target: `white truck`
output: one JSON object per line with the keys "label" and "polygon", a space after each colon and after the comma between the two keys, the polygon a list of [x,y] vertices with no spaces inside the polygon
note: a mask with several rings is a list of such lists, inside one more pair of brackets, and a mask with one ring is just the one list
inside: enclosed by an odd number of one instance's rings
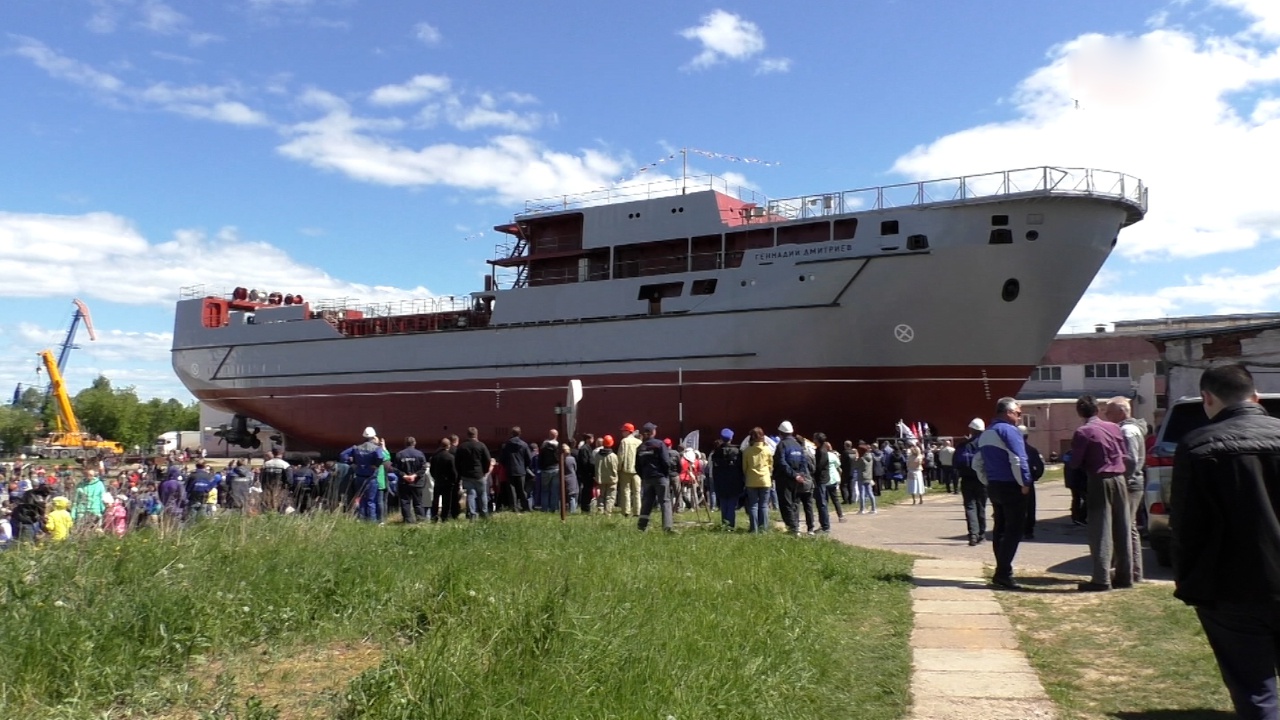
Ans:
{"label": "white truck", "polygon": [[169,431],[161,434],[155,441],[154,450],[157,455],[166,456],[172,452],[181,453],[188,450],[193,455],[198,455],[203,445],[202,431],[196,430],[185,430],[183,431]]}

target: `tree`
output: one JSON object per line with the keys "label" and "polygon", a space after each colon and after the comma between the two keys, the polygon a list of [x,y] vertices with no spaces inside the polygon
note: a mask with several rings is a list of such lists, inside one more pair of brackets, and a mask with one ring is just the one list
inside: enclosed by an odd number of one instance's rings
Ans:
{"label": "tree", "polygon": [[115,389],[106,377],[100,376],[87,388],[79,392],[73,400],[73,406],[84,431],[117,441],[131,449],[136,446],[150,449],[159,435],[170,430],[199,430],[199,405],[193,402],[186,406],[176,399],[163,400],[153,398],[145,402],[140,401],[134,387]]}
{"label": "tree", "polygon": [[36,434],[38,422],[36,415],[29,411],[23,409],[6,406],[0,406],[0,440],[6,453],[12,455],[19,453],[22,447],[30,444]]}
{"label": "tree", "polygon": [[44,400],[45,394],[43,390],[32,385],[28,385],[22,391],[18,399],[16,407],[31,413],[39,413],[44,404]]}

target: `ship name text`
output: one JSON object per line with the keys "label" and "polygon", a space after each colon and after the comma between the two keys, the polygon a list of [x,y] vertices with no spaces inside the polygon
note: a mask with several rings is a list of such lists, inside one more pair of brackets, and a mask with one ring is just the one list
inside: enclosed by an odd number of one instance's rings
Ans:
{"label": "ship name text", "polygon": [[755,254],[755,261],[760,262],[800,257],[810,257],[843,254],[853,250],[853,244],[847,244],[830,245],[815,247],[762,251]]}

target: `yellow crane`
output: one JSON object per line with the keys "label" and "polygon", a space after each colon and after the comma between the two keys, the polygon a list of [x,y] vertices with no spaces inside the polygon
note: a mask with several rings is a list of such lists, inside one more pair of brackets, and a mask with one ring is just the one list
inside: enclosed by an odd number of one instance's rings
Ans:
{"label": "yellow crane", "polygon": [[65,458],[90,459],[110,455],[123,455],[125,451],[120,443],[99,438],[83,432],[74,411],[56,360],[51,350],[44,350],[39,353],[48,376],[50,387],[50,394],[56,408],[54,432],[46,438],[38,439],[30,449],[31,453],[45,458]]}

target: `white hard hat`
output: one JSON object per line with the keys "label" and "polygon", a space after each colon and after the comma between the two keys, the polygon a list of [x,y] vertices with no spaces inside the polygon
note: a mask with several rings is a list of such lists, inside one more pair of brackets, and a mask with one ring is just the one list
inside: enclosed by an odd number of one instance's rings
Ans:
{"label": "white hard hat", "polygon": [[985,431],[985,424],[983,420],[979,418],[975,418],[969,423],[968,427],[973,430],[981,432],[981,431]]}
{"label": "white hard hat", "polygon": [[792,424],[788,421],[783,421],[778,428],[778,432],[785,434],[789,434],[793,433],[793,428]]}
{"label": "white hard hat", "polygon": [[377,437],[376,431],[371,427],[366,427],[363,432],[363,437],[367,439],[371,439]]}
{"label": "white hard hat", "polygon": [[1025,438],[1029,433],[1029,428],[1025,425],[1018,425],[1017,428]]}

